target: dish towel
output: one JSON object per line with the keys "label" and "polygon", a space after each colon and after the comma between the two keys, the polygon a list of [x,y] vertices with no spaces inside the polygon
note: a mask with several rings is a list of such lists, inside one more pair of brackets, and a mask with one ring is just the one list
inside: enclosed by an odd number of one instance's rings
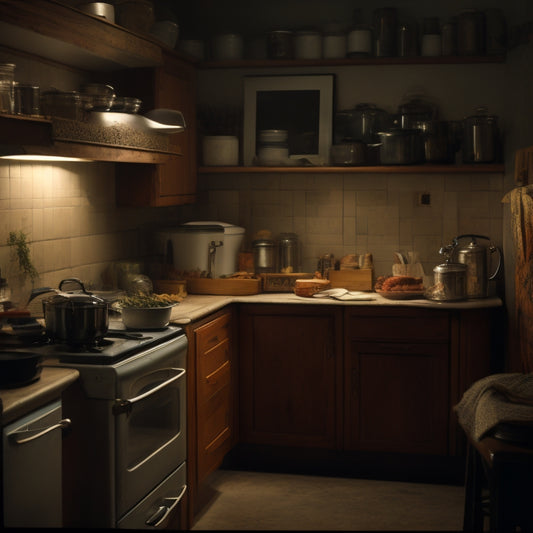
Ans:
{"label": "dish towel", "polygon": [[371,294],[361,291],[350,291],[346,289],[342,288],[333,288],[331,289],[327,289],[314,294],[313,297],[318,298],[332,298],[343,301],[368,301],[375,300],[375,297]]}
{"label": "dish towel", "polygon": [[501,373],[488,376],[476,382],[466,391],[458,404],[454,407],[460,424],[467,433],[476,440],[481,440],[500,423],[509,423],[517,425],[524,425],[533,427],[533,373]]}

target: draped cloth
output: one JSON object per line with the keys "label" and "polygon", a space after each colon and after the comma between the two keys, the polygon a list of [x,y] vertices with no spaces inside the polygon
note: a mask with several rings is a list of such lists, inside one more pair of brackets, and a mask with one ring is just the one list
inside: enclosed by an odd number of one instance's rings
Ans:
{"label": "draped cloth", "polygon": [[487,376],[477,381],[466,391],[458,404],[454,407],[460,424],[466,433],[476,440],[480,440],[485,437],[500,424],[510,424],[520,426],[528,426],[528,429],[533,428],[533,373],[502,373]]}
{"label": "draped cloth", "polygon": [[523,372],[529,373],[533,371],[533,187],[528,186],[514,188],[509,194],[511,209],[513,239],[516,251],[515,264],[515,319],[517,329],[516,333],[518,337],[516,349],[520,350],[520,360]]}

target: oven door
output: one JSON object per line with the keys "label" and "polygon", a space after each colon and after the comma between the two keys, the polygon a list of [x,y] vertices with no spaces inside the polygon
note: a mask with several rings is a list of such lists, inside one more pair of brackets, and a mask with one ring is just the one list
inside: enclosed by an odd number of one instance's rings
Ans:
{"label": "oven door", "polygon": [[114,402],[113,409],[116,432],[116,515],[118,520],[186,460],[186,339],[180,338],[182,342],[172,341],[146,352],[132,364],[127,365],[121,370],[118,388],[119,398]]}

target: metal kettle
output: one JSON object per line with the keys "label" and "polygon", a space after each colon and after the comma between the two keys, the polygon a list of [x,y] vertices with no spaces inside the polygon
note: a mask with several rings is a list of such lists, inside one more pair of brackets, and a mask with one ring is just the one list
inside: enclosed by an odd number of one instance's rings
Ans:
{"label": "metal kettle", "polygon": [[[488,297],[488,281],[494,279],[500,271],[502,260],[502,255],[500,249],[492,244],[489,237],[471,234],[465,234],[454,238],[451,247],[455,260],[459,263],[466,265],[466,294],[467,298],[483,298]],[[489,277],[488,273],[490,256],[495,253],[497,257],[497,264],[493,273]],[[459,241],[464,238],[469,238],[469,243],[463,246],[459,246]],[[484,239],[489,241],[489,245],[485,246],[478,243],[478,239]]]}

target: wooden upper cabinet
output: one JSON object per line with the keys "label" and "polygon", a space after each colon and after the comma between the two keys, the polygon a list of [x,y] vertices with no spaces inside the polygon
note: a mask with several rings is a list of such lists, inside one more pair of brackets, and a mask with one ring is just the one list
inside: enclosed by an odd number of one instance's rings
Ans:
{"label": "wooden upper cabinet", "polygon": [[116,177],[117,177],[116,190],[117,204],[125,206],[167,206],[191,203],[195,202],[196,186],[196,102],[195,98],[196,86],[196,72],[193,66],[170,54],[164,54],[164,66],[151,69],[139,69],[122,71],[117,75],[116,84],[122,94],[131,93],[131,87],[135,87],[135,96],[142,99],[144,112],[157,108],[163,108],[181,111],[185,119],[186,127],[183,132],[170,134],[170,147],[172,152],[179,154],[168,158],[164,163],[157,165],[124,164],[117,166]]}

